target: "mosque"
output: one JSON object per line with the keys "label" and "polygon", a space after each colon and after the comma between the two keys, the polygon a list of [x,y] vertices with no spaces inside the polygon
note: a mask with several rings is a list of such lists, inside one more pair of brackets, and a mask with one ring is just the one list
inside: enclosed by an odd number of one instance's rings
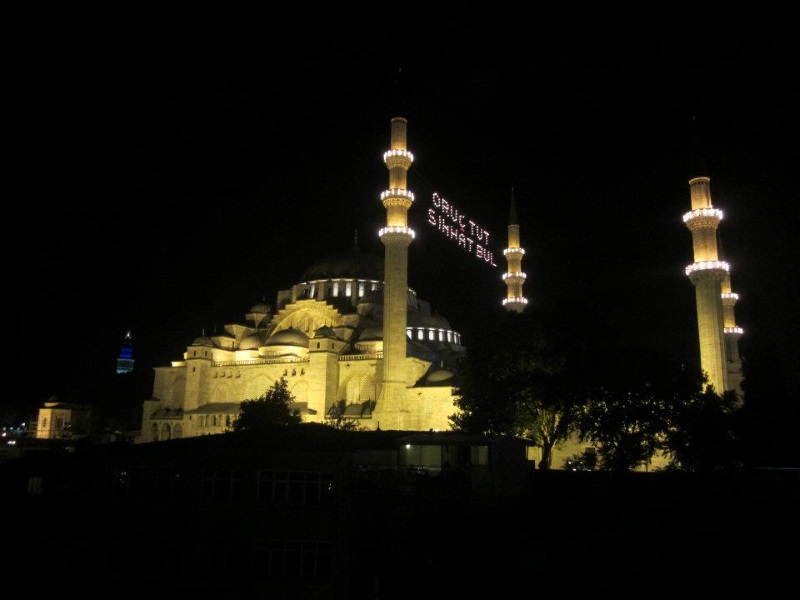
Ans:
{"label": "mosque", "polygon": [[[307,269],[291,288],[278,292],[274,306],[263,302],[252,305],[243,322],[226,324],[223,333],[195,338],[180,358],[167,366],[156,367],[152,397],[144,401],[139,443],[219,433],[229,430],[244,400],[260,398],[278,379],[284,379],[305,422],[325,422],[335,407],[343,407],[345,417],[356,421],[363,430],[443,431],[451,428],[449,417],[456,412],[457,367],[466,354],[459,332],[408,285],[408,248],[416,236],[407,219],[415,195],[407,186],[407,175],[414,158],[407,146],[407,119],[397,116],[390,121],[390,146],[382,156],[389,172],[388,188],[379,196],[386,212],[386,225],[378,232],[385,249],[383,257],[360,251],[356,245],[352,251],[320,260]],[[730,288],[729,266],[717,256],[716,231],[723,214],[711,204],[709,177],[699,176],[690,179],[691,210],[683,219],[692,235],[695,261],[685,269],[696,290],[701,366],[717,390],[738,389],[742,379],[737,340],[743,331],[735,323],[733,308],[737,298]],[[523,312],[528,302],[522,291],[526,276],[522,269],[524,250],[520,245],[519,225],[512,191],[505,258],[507,268],[502,277],[507,293],[502,303],[508,311]],[[573,448],[557,453],[565,457]]]}
{"label": "mosque", "polygon": [[[378,232],[386,251],[383,257],[360,251],[357,246],[349,252],[326,258],[310,266],[290,289],[278,292],[275,304],[255,303],[245,315],[246,323],[227,323],[222,334],[195,338],[181,357],[169,366],[156,367],[152,397],[144,402],[140,443],[225,432],[238,415],[241,401],[261,397],[278,380],[284,378],[305,422],[324,422],[334,407],[343,404],[345,417],[356,420],[362,429],[435,431],[450,429],[449,416],[455,412],[455,374],[465,353],[460,334],[408,285],[408,247],[416,235],[408,225],[408,211],[414,201],[414,193],[407,188],[407,174],[414,157],[407,147],[407,119],[398,117],[391,120],[390,148],[382,155],[389,172],[389,188],[380,195],[386,214],[386,226]],[[524,305],[518,225],[510,226],[509,264],[512,268],[505,279],[509,294],[504,303],[512,311]]]}

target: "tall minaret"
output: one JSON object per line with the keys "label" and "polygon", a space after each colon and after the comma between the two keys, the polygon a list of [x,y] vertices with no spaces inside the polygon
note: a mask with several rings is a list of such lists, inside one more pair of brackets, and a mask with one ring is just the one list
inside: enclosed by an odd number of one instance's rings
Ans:
{"label": "tall minaret", "polygon": [[506,298],[503,300],[503,304],[508,311],[523,313],[528,301],[523,295],[523,284],[527,276],[521,269],[522,258],[525,252],[520,246],[519,225],[514,195],[514,191],[512,186],[511,195],[511,200],[508,229],[508,247],[503,251],[507,262],[507,272],[502,276],[507,288]]}
{"label": "tall minaret", "polygon": [[708,378],[708,382],[719,394],[731,388],[728,383],[725,347],[722,284],[728,275],[729,267],[727,263],[719,260],[717,245],[717,228],[723,216],[722,211],[713,207],[710,192],[710,177],[700,176],[689,180],[692,210],[683,216],[684,223],[692,233],[694,261],[685,270],[695,288],[701,367]]}
{"label": "tall minaret", "polygon": [[407,149],[407,119],[395,116],[391,121],[391,136],[390,149],[383,154],[384,161],[389,171],[389,189],[381,193],[381,200],[386,210],[387,225],[379,231],[379,236],[385,247],[384,270],[383,331],[383,368],[382,385],[373,417],[381,429],[403,429],[408,385],[406,379],[406,334],[408,299],[408,247],[414,237],[414,231],[408,227],[408,211],[414,200],[414,194],[407,189],[407,174],[414,157]]}

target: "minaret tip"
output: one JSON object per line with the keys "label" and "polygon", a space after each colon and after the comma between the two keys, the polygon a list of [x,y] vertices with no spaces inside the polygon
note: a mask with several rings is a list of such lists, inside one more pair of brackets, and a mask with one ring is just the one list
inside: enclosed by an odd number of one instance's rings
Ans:
{"label": "minaret tip", "polygon": [[511,198],[509,216],[509,225],[518,225],[519,223],[516,205],[514,193],[514,188],[512,185],[511,190]]}

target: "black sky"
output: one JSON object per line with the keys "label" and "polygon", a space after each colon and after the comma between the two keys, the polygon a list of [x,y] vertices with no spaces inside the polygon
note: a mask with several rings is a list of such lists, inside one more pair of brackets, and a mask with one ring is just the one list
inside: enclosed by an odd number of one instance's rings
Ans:
{"label": "black sky", "polygon": [[[361,249],[382,253],[376,231],[386,220],[378,195],[389,183],[382,155],[389,142],[389,122],[398,103],[394,72],[400,64],[410,149],[415,156],[408,183],[418,199],[409,217],[418,234],[410,250],[409,284],[466,336],[506,293],[500,278],[511,188],[515,189],[530,301],[576,302],[578,319],[603,319],[637,344],[646,343],[692,362],[697,359],[693,289],[682,269],[692,261],[691,238],[680,217],[690,209],[688,183],[693,132],[700,130],[714,204],[726,213],[720,228],[725,257],[731,264],[739,325],[775,342],[787,374],[797,366],[797,210],[798,42],[775,29],[694,27],[666,33],[644,29],[559,30],[541,23],[524,35],[502,27],[448,25],[445,30],[337,27],[322,22],[289,27],[273,21],[239,31],[234,16],[198,15],[181,25],[152,26],[158,19],[109,17],[104,28],[91,26],[72,13],[34,30],[12,70],[15,124],[24,132],[17,158],[24,181],[6,250],[16,277],[10,293],[18,365],[28,382],[13,403],[35,407],[53,394],[86,387],[113,368],[123,334],[132,329],[137,367],[146,370],[178,358],[193,337],[242,320],[250,305],[290,287],[317,258],[351,248],[356,231]],[[498,269],[469,258],[426,225],[424,209],[435,190],[492,231]]]}

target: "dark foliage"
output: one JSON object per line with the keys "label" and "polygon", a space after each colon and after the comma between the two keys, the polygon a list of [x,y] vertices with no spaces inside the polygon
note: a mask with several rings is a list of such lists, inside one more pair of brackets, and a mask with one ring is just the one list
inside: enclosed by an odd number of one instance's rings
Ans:
{"label": "dark foliage", "polygon": [[273,385],[261,398],[241,402],[241,413],[232,426],[233,431],[258,430],[264,430],[282,426],[293,426],[298,425],[303,421],[299,409],[291,407],[294,398],[288,390],[288,382],[284,379],[279,379]]}

